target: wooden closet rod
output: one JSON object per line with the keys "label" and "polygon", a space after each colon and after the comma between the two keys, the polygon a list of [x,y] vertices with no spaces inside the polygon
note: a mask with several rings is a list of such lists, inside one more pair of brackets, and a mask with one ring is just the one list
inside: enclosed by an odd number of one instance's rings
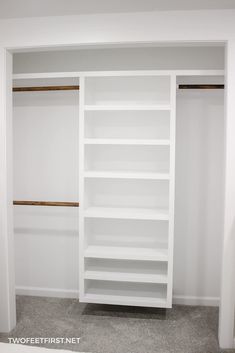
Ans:
{"label": "wooden closet rod", "polygon": [[13,87],[13,92],[28,92],[45,91],[54,91],[71,90],[79,90],[79,85],[71,85],[69,86],[44,86],[26,87]]}
{"label": "wooden closet rod", "polygon": [[178,89],[224,89],[224,84],[179,84],[178,87]]}
{"label": "wooden closet rod", "polygon": [[13,205],[19,205],[36,206],[48,206],[65,207],[79,207],[79,202],[63,202],[45,201],[13,201]]}

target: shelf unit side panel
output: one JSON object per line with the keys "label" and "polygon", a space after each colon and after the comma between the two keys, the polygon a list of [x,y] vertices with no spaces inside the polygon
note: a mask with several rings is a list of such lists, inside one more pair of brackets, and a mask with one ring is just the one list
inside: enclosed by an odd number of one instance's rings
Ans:
{"label": "shelf unit side panel", "polygon": [[84,250],[84,203],[85,199],[84,198],[84,103],[85,85],[85,81],[84,77],[80,77],[80,93],[79,116],[79,299],[82,303],[84,296]]}
{"label": "shelf unit side panel", "polygon": [[170,174],[169,197],[169,223],[168,246],[168,277],[167,296],[167,300],[168,308],[172,306],[173,277],[173,261],[174,239],[174,215],[175,193],[175,141],[176,119],[176,75],[172,73],[171,78],[171,105],[170,128]]}

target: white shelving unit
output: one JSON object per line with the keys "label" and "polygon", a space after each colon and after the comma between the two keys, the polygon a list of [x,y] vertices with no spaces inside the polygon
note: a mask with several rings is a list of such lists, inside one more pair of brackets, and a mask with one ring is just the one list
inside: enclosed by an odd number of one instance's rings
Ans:
{"label": "white shelving unit", "polygon": [[80,248],[80,284],[79,295],[82,302],[161,307],[172,307],[172,279],[174,223],[175,113],[176,79],[175,73],[134,71],[132,72],[114,72],[84,73],[80,78],[80,134],[79,138],[80,164],[79,182],[80,198],[79,220]]}

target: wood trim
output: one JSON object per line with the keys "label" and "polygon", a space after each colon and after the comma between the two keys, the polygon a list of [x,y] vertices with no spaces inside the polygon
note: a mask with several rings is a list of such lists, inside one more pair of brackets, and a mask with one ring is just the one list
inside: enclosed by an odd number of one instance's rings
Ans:
{"label": "wood trim", "polygon": [[79,202],[64,202],[46,201],[23,201],[19,200],[21,201],[13,201],[13,205],[19,205],[36,206],[48,206],[65,207],[79,207]]}
{"label": "wood trim", "polygon": [[56,91],[73,90],[79,90],[79,85],[71,85],[69,86],[44,86],[26,87],[13,87],[13,92],[28,92],[45,91]]}
{"label": "wood trim", "polygon": [[178,89],[224,89],[224,84],[179,84],[178,87]]}

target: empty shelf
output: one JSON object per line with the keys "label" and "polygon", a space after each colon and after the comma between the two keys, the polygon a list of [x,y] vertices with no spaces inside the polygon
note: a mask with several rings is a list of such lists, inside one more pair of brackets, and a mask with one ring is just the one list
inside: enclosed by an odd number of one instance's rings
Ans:
{"label": "empty shelf", "polygon": [[131,260],[154,261],[168,261],[167,249],[142,248],[123,247],[101,246],[95,245],[91,245],[87,247],[83,255],[88,258],[95,258],[112,259]]}
{"label": "empty shelf", "polygon": [[100,178],[121,179],[136,179],[157,180],[169,180],[170,178],[169,174],[168,173],[164,173],[144,172],[146,173],[138,172],[119,172],[113,171],[115,172],[103,171],[86,171],[83,175],[87,178]]}
{"label": "empty shelf", "polygon": [[85,105],[84,109],[87,111],[91,111],[110,110],[153,110],[171,110],[171,105],[169,104],[165,104],[147,105],[123,105],[119,104],[121,105]]}
{"label": "empty shelf", "polygon": [[114,281],[131,282],[152,283],[167,283],[168,279],[166,274],[147,274],[131,273],[121,272],[101,271],[100,271],[89,270],[85,271],[85,279],[99,280]]}
{"label": "empty shelf", "polygon": [[104,207],[89,207],[84,211],[84,215],[85,217],[96,218],[103,218],[126,219],[130,219],[151,220],[163,220],[161,221],[169,220],[169,213],[167,209],[140,208],[124,208]]}
{"label": "empty shelf", "polygon": [[170,140],[168,139],[114,139],[116,138],[110,139],[106,138],[102,139],[90,138],[85,138],[84,143],[88,145],[128,145],[157,146],[169,146],[170,144]]}
{"label": "empty shelf", "polygon": [[126,296],[112,295],[100,294],[96,294],[88,293],[90,294],[85,294],[84,298],[82,298],[81,302],[105,304],[121,305],[136,306],[153,307],[166,308],[167,306],[167,301],[166,299],[158,298],[150,298],[138,297]]}
{"label": "empty shelf", "polygon": [[106,301],[103,303],[112,304],[117,304],[149,306],[166,306],[167,302],[167,284],[145,283],[122,282],[108,281],[104,281],[85,279],[85,290],[84,301],[95,301],[102,303],[102,299]]}

